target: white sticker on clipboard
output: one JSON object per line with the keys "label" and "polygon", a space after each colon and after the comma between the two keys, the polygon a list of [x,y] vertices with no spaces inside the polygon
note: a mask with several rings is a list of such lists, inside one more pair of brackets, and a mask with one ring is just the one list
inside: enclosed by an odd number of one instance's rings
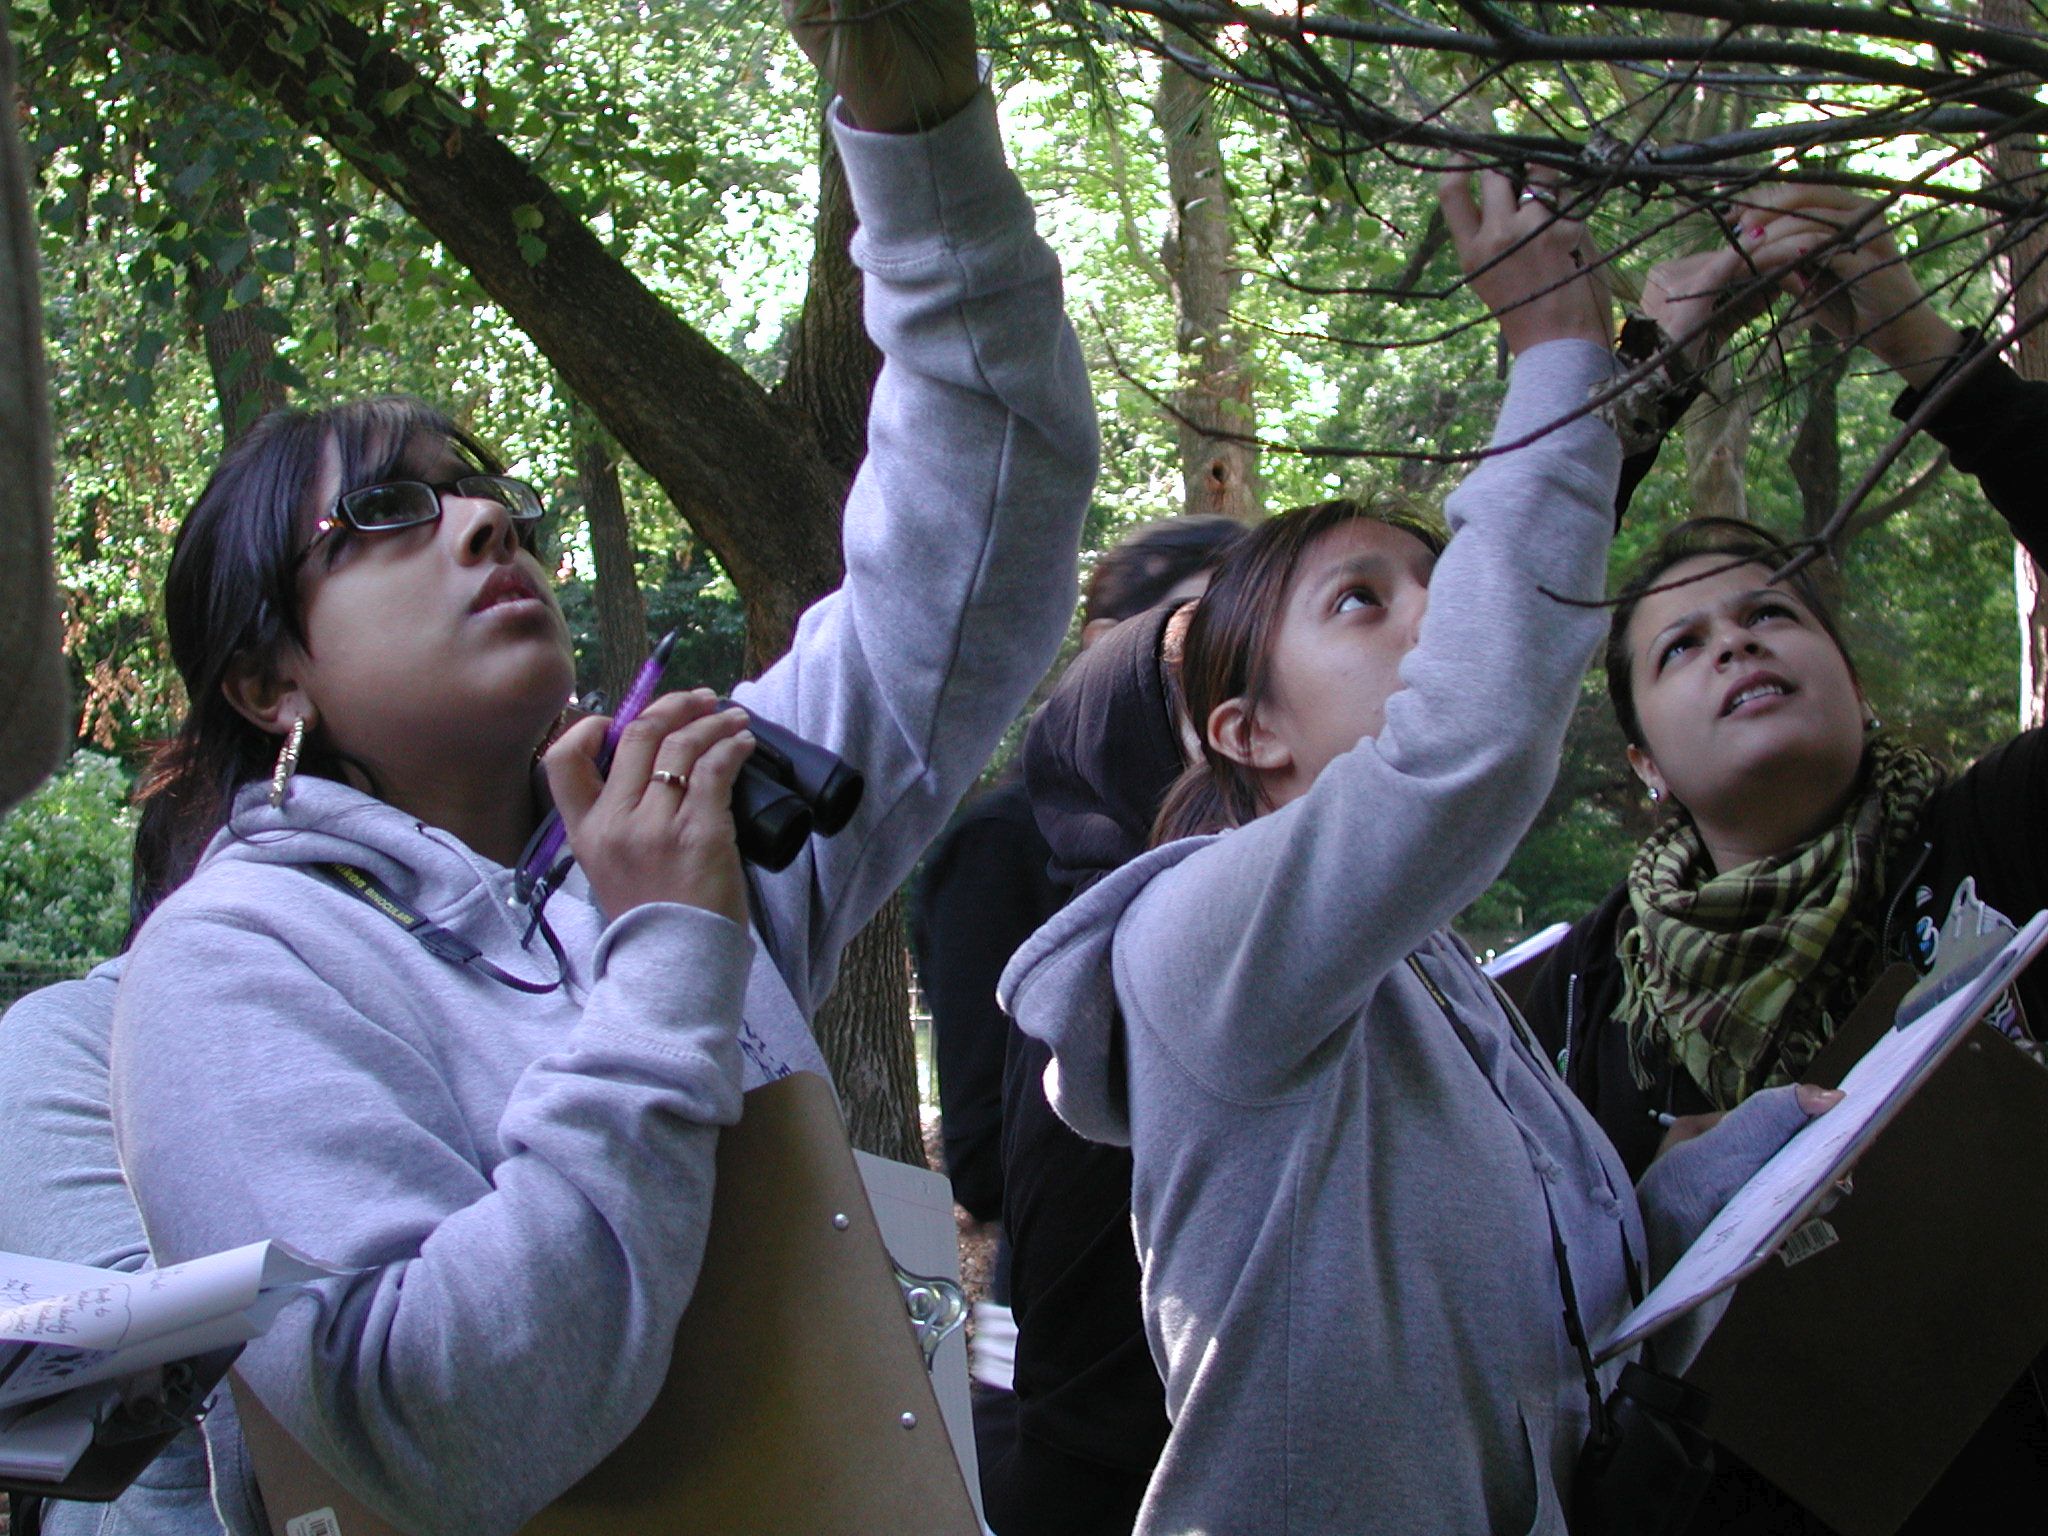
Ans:
{"label": "white sticker on clipboard", "polygon": [[1779,1257],[1784,1266],[1789,1268],[1824,1251],[1839,1242],[1839,1234],[1827,1220],[1816,1217],[1799,1226],[1785,1241],[1779,1252]]}
{"label": "white sticker on clipboard", "polygon": [[285,1523],[286,1536],[342,1536],[342,1528],[337,1515],[331,1507],[324,1508],[291,1518]]}

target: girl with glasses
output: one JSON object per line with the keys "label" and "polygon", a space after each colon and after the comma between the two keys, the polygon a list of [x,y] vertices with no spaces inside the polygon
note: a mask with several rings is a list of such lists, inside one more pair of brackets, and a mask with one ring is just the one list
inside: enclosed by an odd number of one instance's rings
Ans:
{"label": "girl with glasses", "polygon": [[[152,782],[148,887],[171,884],[196,849],[196,867],[142,927],[116,1002],[112,1102],[122,1158],[159,1262],[273,1237],[356,1271],[288,1310],[239,1364],[260,1400],[327,1470],[383,1517],[419,1534],[511,1532],[586,1473],[633,1428],[661,1383],[704,1248],[717,1129],[738,1117],[742,1090],[795,1070],[825,1070],[807,1021],[830,988],[840,951],[906,875],[1053,656],[1073,608],[1075,548],[1096,462],[1091,399],[1052,257],[1002,156],[964,4],[925,0],[862,24],[799,20],[799,34],[841,94],[832,116],[858,207],[867,322],[883,351],[866,458],[846,506],[846,584],[803,616],[791,653],[736,699],[839,753],[867,777],[854,823],[777,875],[741,868],[728,800],[751,743],[746,720],[699,690],[660,697],[624,733],[606,779],[595,762],[605,721],[578,723],[533,762],[573,682],[565,623],[526,539],[534,503],[475,442],[426,406],[384,399],[266,421],[226,459],[182,529],[165,594],[172,641],[193,711]],[[528,942],[512,868],[551,796],[578,862]],[[222,1505],[236,1536],[267,1529],[236,1462],[221,1461]],[[432,947],[362,897],[365,882],[436,926]]]}
{"label": "girl with glasses", "polygon": [[[1221,561],[1186,633],[1180,684],[1202,755],[1167,794],[1149,851],[1099,880],[1029,941],[1004,975],[1005,998],[1023,1030],[1052,1047],[1052,1105],[1081,1134],[1130,1147],[1146,1329],[1173,1426],[1137,1518],[1139,1532],[1564,1532],[1575,1463],[1620,1362],[1592,1374],[1566,1330],[1564,1253],[1579,1315],[1594,1333],[1627,1311],[1631,1269],[1670,1259],[1728,1189],[1804,1120],[1789,1089],[1674,1156],[1637,1194],[1601,1133],[1516,1026],[1447,924],[1496,875],[1546,794],[1599,618],[1551,599],[1599,594],[1621,456],[1614,432],[1579,409],[1611,372],[1606,307],[1572,225],[1488,171],[1476,205],[1463,175],[1446,178],[1442,205],[1467,270],[1516,358],[1490,456],[1448,499],[1451,538],[1352,500],[1294,509],[1256,528]],[[1113,821],[1124,802],[1085,744],[1049,755],[1032,741],[1033,792]],[[1034,772],[1049,757],[1072,766],[1053,784]]]}

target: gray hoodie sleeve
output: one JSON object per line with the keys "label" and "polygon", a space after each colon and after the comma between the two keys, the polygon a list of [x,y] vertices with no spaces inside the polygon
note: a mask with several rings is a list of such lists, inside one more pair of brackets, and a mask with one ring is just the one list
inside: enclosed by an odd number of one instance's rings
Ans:
{"label": "gray hoodie sleeve", "polygon": [[832,114],[861,225],[852,252],[865,274],[865,323],[886,357],[870,405],[867,456],[848,499],[844,525],[846,583],[803,615],[791,652],[736,698],[840,753],[866,775],[867,795],[854,823],[833,839],[817,839],[785,873],[755,877],[755,919],[806,1017],[829,990],[840,950],[907,875],[1053,659],[1074,612],[1076,547],[1096,467],[1096,423],[1084,363],[1063,309],[1058,261],[1034,232],[1032,208],[1003,159],[992,98],[985,90],[952,119],[919,137],[860,133]]}
{"label": "gray hoodie sleeve", "polygon": [[322,969],[350,964],[352,934],[338,926],[331,953],[248,910],[209,909],[192,900],[196,885],[165,903],[131,956],[116,1008],[112,1083],[117,1136],[154,1253],[166,1264],[272,1235],[362,1272],[323,1284],[321,1302],[293,1302],[238,1367],[305,1447],[371,1507],[422,1536],[483,1536],[514,1530],[617,1445],[651,1403],[703,1257],[717,1128],[739,1117],[738,1025],[753,946],[742,928],[705,911],[665,904],[638,907],[611,924],[596,949],[594,986],[579,1023],[519,1077],[496,1129],[501,1157],[488,1177],[455,1100],[461,1066],[434,1059],[442,1040],[406,1027],[407,999],[393,994],[387,1020],[366,1018]]}
{"label": "gray hoodie sleeve", "polygon": [[[1289,1093],[1319,1048],[1359,1013],[1390,969],[1494,880],[1547,794],[1580,680],[1604,622],[1604,611],[1558,604],[1541,589],[1591,599],[1601,594],[1620,447],[1607,425],[1586,417],[1483,461],[1446,502],[1453,539],[1436,566],[1418,642],[1406,657],[1380,733],[1333,760],[1302,798],[1225,836],[1159,876],[1132,907],[1117,935],[1118,991],[1152,1019],[1172,1022],[1162,1035],[1188,1072],[1216,1092],[1259,1100]],[[1533,347],[1517,360],[1493,442],[1506,448],[1572,412],[1612,370],[1606,350],[1586,341],[1556,341]]]}
{"label": "gray hoodie sleeve", "polygon": [[[123,1271],[141,1270],[149,1261],[142,1225],[116,1158],[108,1104],[109,1035],[120,964],[118,960],[97,968],[85,979],[61,983],[23,997],[0,1018],[0,1129],[0,1249]],[[46,1506],[43,1521],[45,1536],[90,1536],[94,1532],[145,1531],[164,1536],[221,1536],[211,1499],[205,1450],[197,1431],[186,1431],[140,1474],[137,1483],[110,1506],[59,1501]]]}

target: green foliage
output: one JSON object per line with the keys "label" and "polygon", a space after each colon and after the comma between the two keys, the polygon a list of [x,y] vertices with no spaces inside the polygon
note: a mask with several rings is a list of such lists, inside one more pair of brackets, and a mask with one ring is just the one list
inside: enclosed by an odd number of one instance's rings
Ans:
{"label": "green foliage", "polygon": [[135,822],[127,774],[115,758],[80,750],[37,794],[0,819],[0,970],[68,970],[78,974],[117,950],[127,926],[131,851]]}
{"label": "green foliage", "polygon": [[[566,405],[554,372],[457,264],[366,173],[205,62],[157,51],[80,0],[28,0],[13,7],[38,200],[58,458],[57,540],[81,740],[119,754],[171,729],[183,709],[155,612],[171,536],[217,456],[224,426],[203,343],[210,323],[239,314],[274,339],[270,376],[297,400],[401,389],[433,399],[504,452],[555,506],[550,548],[587,676],[594,670],[593,564],[572,473]],[[529,160],[567,208],[687,322],[768,386],[781,375],[805,289],[816,187],[817,90],[771,13],[691,0],[650,8],[476,0],[438,7],[339,0],[339,13],[392,38],[423,79],[358,100],[355,80],[330,71],[313,91],[362,114],[429,111],[436,135],[488,128]],[[1253,104],[1225,97],[1216,104],[1239,227],[1240,288],[1233,322],[1256,370],[1262,480],[1270,507],[1391,484],[1434,503],[1482,448],[1503,383],[1492,329],[1458,283],[1453,253],[1429,241],[1435,192],[1425,175],[1377,157],[1334,158]],[[1066,269],[1070,307],[1092,370],[1105,454],[1086,538],[1091,549],[1181,505],[1175,426],[1158,402],[1178,372],[1173,300],[1157,254],[1169,220],[1153,58],[1013,5],[984,17],[1010,150]],[[1879,711],[1952,756],[1970,757],[2009,730],[2016,686],[2008,536],[1952,473],[1937,489],[1851,544],[1847,624]],[[1549,807],[1469,927],[1485,943],[1579,911],[1616,878],[1648,819],[1596,684],[1588,685]],[[691,639],[673,677],[727,686],[739,672],[743,624],[729,587],[645,474],[621,470],[652,633],[679,624]],[[1592,99],[1574,104],[1547,78],[1506,94],[1470,60],[1440,54],[1396,61],[1362,49],[1346,67],[1423,99],[1462,93],[1457,113],[1509,133],[1613,109],[1625,84],[1579,76]],[[1787,532],[1803,520],[1785,449],[1806,407],[1796,368],[1767,382],[1747,467],[1751,512]],[[1959,319],[1987,312],[1975,242],[1930,216],[1917,225],[1917,271]],[[1890,433],[1890,381],[1851,374],[1840,397],[1844,481],[1853,481]],[[1671,445],[1617,543],[1617,568],[1688,508],[1681,450]],[[1695,230],[1677,229],[1637,242],[1642,213],[1618,197],[1593,223],[1627,287]],[[564,213],[508,199],[499,211],[530,263],[542,261]],[[318,58],[322,35],[308,23],[280,47]],[[1928,458],[1921,446],[1886,484],[1895,487]],[[1708,103],[1696,131],[1725,128]]]}

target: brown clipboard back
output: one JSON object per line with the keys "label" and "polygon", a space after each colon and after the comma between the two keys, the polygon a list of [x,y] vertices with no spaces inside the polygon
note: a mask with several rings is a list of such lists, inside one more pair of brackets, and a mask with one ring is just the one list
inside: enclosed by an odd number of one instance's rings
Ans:
{"label": "brown clipboard back", "polygon": [[[1790,1267],[1774,1259],[1746,1278],[1686,1377],[1708,1391],[1711,1434],[1844,1536],[1888,1536],[1899,1528],[2048,1338],[2048,1289],[2039,1284],[2041,1255],[2048,1250],[2048,1189],[2032,1174],[2048,1157],[2048,1073],[1994,1029],[1975,1026],[1857,1162],[1852,1192],[1824,1217],[1837,1241]],[[1814,1064],[1814,1081],[1835,1083],[1893,1018],[1911,974],[1900,966],[1886,975]]]}
{"label": "brown clipboard back", "polygon": [[[720,1135],[713,1213],[702,1274],[679,1328],[668,1379],[643,1422],[598,1468],[523,1528],[522,1536],[766,1536],[794,1532],[862,1536],[887,1531],[976,1536],[980,1529],[830,1089],[816,1074],[797,1074],[747,1094],[742,1121]],[[291,1518],[331,1508],[338,1536],[399,1536],[323,1473],[243,1384],[235,1397],[275,1536],[285,1536]]]}

